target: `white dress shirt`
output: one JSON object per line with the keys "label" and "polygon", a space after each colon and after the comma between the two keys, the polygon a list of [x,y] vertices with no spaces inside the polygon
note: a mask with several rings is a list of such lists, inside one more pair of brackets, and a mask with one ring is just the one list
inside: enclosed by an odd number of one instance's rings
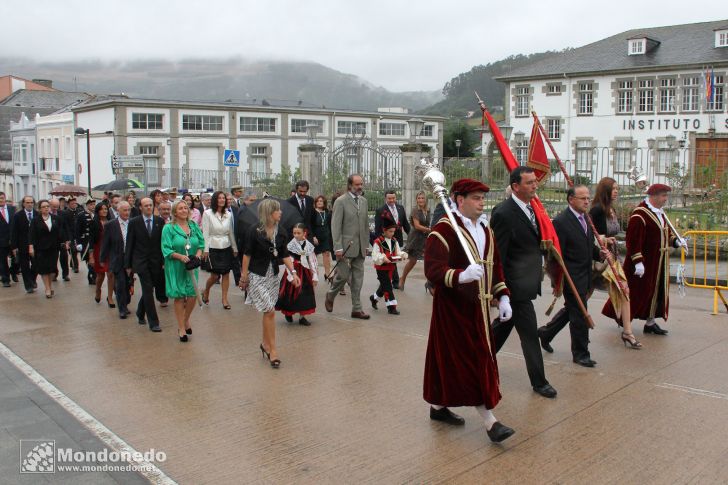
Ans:
{"label": "white dress shirt", "polygon": [[659,209],[655,207],[649,202],[649,198],[645,198],[645,202],[647,206],[656,216],[660,223],[661,227],[665,226],[663,215],[664,214],[662,209]]}
{"label": "white dress shirt", "polygon": [[452,212],[459,217],[475,242],[478,250],[478,258],[482,259],[485,251],[486,236],[485,231],[483,226],[487,227],[488,223],[487,215],[482,214],[474,224],[471,219],[464,216],[456,209]]}
{"label": "white dress shirt", "polygon": [[232,218],[233,216],[231,212],[226,210],[221,217],[219,213],[213,213],[212,209],[209,209],[204,212],[202,220],[202,228],[205,244],[204,251],[209,253],[209,249],[225,249],[232,246],[233,251],[237,252]]}
{"label": "white dress shirt", "polygon": [[[511,196],[513,200],[514,200],[524,213],[529,221],[531,221],[531,211],[527,208],[530,206],[532,210],[534,208],[528,204],[524,202],[520,199],[514,194],[511,195]],[[535,216],[535,209],[534,211],[534,218]]]}

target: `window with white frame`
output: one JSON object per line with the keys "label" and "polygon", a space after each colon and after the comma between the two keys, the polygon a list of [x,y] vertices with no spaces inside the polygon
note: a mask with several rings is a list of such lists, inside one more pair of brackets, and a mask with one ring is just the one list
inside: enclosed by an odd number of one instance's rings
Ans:
{"label": "window with white frame", "polygon": [[618,113],[633,113],[633,81],[619,81],[618,86]]}
{"label": "window with white frame", "polygon": [[132,129],[149,130],[163,130],[163,114],[155,113],[132,113]]}
{"label": "window with white frame", "polygon": [[562,86],[559,82],[558,84],[548,84],[547,87],[547,94],[552,95],[560,95],[562,92]]}
{"label": "window with white frame", "polygon": [[240,131],[247,132],[259,132],[272,133],[276,131],[276,118],[260,117],[240,117]]}
{"label": "window with white frame", "polygon": [[139,146],[139,154],[144,156],[144,158],[146,169],[146,180],[147,184],[154,186],[159,184],[159,146],[143,146]]}
{"label": "window with white frame", "polygon": [[707,109],[713,111],[723,111],[724,107],[724,75],[715,75],[713,85],[713,93],[712,100],[708,101]]}
{"label": "window with white frame", "polygon": [[676,150],[670,140],[663,139],[661,140],[657,140],[657,151],[656,172],[662,174],[666,174],[669,170],[675,160],[676,154]]}
{"label": "window with white frame", "polygon": [[528,139],[522,137],[522,138],[516,140],[515,145],[515,154],[516,158],[520,165],[524,165],[527,163],[528,153]]}
{"label": "window with white frame", "polygon": [[350,173],[358,173],[360,166],[359,159],[360,161],[359,152],[359,148],[355,146],[351,147],[348,147],[345,151],[346,162],[348,166]]}
{"label": "window with white frame", "polygon": [[45,157],[46,150],[45,139],[41,138],[40,140],[39,153],[39,157]]}
{"label": "window with white frame", "polygon": [[550,140],[560,140],[561,130],[560,119],[550,118],[547,121],[547,130],[548,136]]}
{"label": "window with white frame", "polygon": [[530,86],[520,86],[516,88],[516,116],[529,116],[529,106]]}
{"label": "window with white frame", "polygon": [[379,135],[388,136],[405,136],[405,123],[401,123],[379,122]]}
{"label": "window with white frame", "polygon": [[69,159],[71,155],[71,138],[69,137],[65,137],[64,142],[64,147],[63,158],[65,159]]}
{"label": "window with white frame", "polygon": [[433,137],[434,135],[434,129],[433,125],[429,124],[425,124],[422,128],[421,130],[420,137]]}
{"label": "window with white frame", "polygon": [[716,31],[715,48],[721,47],[728,47],[728,30],[722,30],[720,31]]}
{"label": "window with white frame", "polygon": [[591,172],[593,153],[592,142],[588,140],[578,140],[576,143],[576,153],[575,168],[577,172]]}
{"label": "window with white frame", "polygon": [[659,112],[676,112],[676,78],[666,78],[660,80],[660,99]]}
{"label": "window with white frame", "polygon": [[207,115],[198,115],[182,114],[182,129],[188,131],[222,131],[223,127],[223,116]]}
{"label": "window with white frame", "polygon": [[640,80],[638,84],[638,113],[650,113],[654,112],[654,80]]}
{"label": "window with white frame", "polygon": [[251,146],[251,168],[253,173],[255,177],[263,177],[267,172],[266,168],[267,156],[267,146]]}
{"label": "window with white frame", "polygon": [[617,140],[615,144],[614,153],[614,172],[628,172],[631,166],[632,140]]}
{"label": "window with white frame", "polygon": [[629,41],[629,45],[628,54],[631,55],[637,55],[645,53],[645,39],[634,39]]}
{"label": "window with white frame", "polygon": [[366,134],[367,123],[360,121],[337,121],[337,134],[341,135],[360,134]]}
{"label": "window with white frame", "polygon": [[324,123],[323,120],[319,120],[303,119],[291,118],[291,133],[301,133],[306,134],[306,125],[317,125],[316,133],[323,133],[323,127]]}
{"label": "window with white frame", "polygon": [[593,83],[579,83],[579,115],[593,115],[593,98],[594,94],[593,89]]}
{"label": "window with white frame", "polygon": [[12,147],[12,157],[13,161],[17,161],[18,162],[22,161],[20,157],[20,144],[18,143],[14,143]]}
{"label": "window with white frame", "polygon": [[58,138],[54,138],[53,141],[53,158],[57,158],[56,159],[60,157],[60,143]]}
{"label": "window with white frame", "polygon": [[699,110],[699,96],[700,76],[690,76],[683,79],[682,100],[682,111],[695,111]]}

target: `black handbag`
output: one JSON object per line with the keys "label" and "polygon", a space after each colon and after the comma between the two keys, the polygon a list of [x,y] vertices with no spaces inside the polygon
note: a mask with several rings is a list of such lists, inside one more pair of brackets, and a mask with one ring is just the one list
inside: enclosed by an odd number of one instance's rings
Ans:
{"label": "black handbag", "polygon": [[193,256],[189,258],[188,262],[185,263],[185,266],[186,270],[192,270],[198,268],[201,264],[201,259],[195,256]]}

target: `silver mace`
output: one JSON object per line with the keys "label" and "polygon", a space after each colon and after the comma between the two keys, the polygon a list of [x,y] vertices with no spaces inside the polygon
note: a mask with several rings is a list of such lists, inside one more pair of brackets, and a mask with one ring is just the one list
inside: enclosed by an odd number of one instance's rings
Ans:
{"label": "silver mace", "polygon": [[445,186],[446,180],[444,175],[435,161],[430,162],[423,158],[415,168],[415,172],[422,177],[422,184],[426,190],[430,191],[442,204],[461,245],[465,251],[470,264],[476,264],[476,259],[473,255],[470,248],[457,223],[454,215],[450,207],[448,192]]}

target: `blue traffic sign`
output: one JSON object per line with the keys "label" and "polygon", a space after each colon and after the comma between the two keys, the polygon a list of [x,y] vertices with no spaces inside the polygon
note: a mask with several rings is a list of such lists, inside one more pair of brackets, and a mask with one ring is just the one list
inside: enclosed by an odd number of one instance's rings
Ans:
{"label": "blue traffic sign", "polygon": [[224,166],[238,167],[240,162],[240,150],[224,150]]}

